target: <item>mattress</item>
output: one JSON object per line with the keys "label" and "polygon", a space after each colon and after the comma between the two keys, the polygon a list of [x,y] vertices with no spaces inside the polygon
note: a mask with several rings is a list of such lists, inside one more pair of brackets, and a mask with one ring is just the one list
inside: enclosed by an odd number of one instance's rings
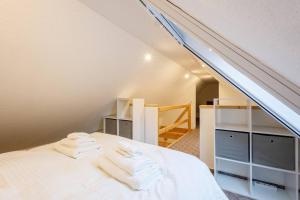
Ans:
{"label": "mattress", "polygon": [[[27,200],[41,199],[45,200],[68,199],[86,199],[117,200],[209,200],[222,200],[227,198],[217,184],[206,165],[197,158],[187,154],[168,149],[134,141],[137,146],[143,150],[145,154],[158,162],[163,167],[163,179],[145,191],[135,191],[131,189],[126,185],[119,182],[103,172],[96,164],[97,159],[102,153],[93,154],[81,159],[73,159],[68,157],[53,150],[52,144],[45,145],[28,150],[5,153],[0,155],[0,199],[22,199]],[[92,135],[102,147],[101,151],[108,149],[115,148],[119,140],[128,140],[117,136],[100,133],[93,133]]]}

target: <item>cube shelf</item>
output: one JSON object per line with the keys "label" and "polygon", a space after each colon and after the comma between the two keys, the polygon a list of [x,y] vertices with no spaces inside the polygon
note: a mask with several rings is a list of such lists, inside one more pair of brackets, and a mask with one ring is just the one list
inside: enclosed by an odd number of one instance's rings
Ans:
{"label": "cube shelf", "polygon": [[228,101],[219,99],[214,102],[215,120],[215,144],[214,163],[215,178],[222,189],[255,199],[262,200],[299,200],[300,176],[299,170],[300,162],[299,148],[300,142],[296,136],[278,122],[249,100],[247,105],[231,105],[227,103],[220,106],[218,102]]}

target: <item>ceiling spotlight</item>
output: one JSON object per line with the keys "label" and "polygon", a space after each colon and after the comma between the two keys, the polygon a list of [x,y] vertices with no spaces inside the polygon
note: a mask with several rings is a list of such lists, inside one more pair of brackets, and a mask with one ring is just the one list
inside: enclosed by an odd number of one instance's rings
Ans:
{"label": "ceiling spotlight", "polygon": [[148,62],[152,60],[152,55],[149,53],[148,53],[144,55],[144,60]]}
{"label": "ceiling spotlight", "polygon": [[205,67],[205,64],[200,65],[203,67]]}
{"label": "ceiling spotlight", "polygon": [[188,79],[190,76],[189,72],[188,74],[187,72],[184,76],[185,79]]}
{"label": "ceiling spotlight", "polygon": [[212,50],[213,49],[209,48],[209,51],[212,52]]}

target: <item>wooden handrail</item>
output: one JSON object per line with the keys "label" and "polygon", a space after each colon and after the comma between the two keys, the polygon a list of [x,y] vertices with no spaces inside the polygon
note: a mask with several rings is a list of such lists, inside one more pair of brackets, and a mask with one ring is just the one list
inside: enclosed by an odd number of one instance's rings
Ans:
{"label": "wooden handrail", "polygon": [[180,121],[188,111],[188,108],[185,108],[184,110],[180,115],[175,121],[176,122]]}
{"label": "wooden handrail", "polygon": [[[163,141],[161,141],[161,145],[167,147],[169,147],[179,141],[183,136],[191,131],[191,104],[186,104],[182,105],[164,106],[158,107],[158,117],[160,117],[160,115],[166,111],[182,109],[182,110],[176,120],[172,123],[164,127],[161,127],[158,119],[158,134],[161,139],[163,139]],[[183,124],[187,124],[187,128],[183,128],[179,126]]]}
{"label": "wooden handrail", "polygon": [[[159,113],[172,110],[180,109],[184,108],[184,109],[180,114],[176,120],[175,119],[174,123],[170,124],[167,126],[159,129],[159,134],[161,134],[169,131],[187,122],[188,130],[191,130],[191,104],[185,104],[183,105],[163,106],[159,107]],[[185,119],[182,118],[187,114],[187,118]]]}
{"label": "wooden handrail", "polygon": [[186,105],[180,105],[166,106],[160,106],[159,108],[159,112],[161,112],[177,109],[185,108],[190,104]]}

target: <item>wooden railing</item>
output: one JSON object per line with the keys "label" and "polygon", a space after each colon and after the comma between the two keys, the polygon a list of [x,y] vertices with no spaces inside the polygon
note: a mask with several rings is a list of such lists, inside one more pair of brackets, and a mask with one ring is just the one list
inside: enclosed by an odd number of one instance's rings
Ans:
{"label": "wooden railing", "polygon": [[[160,106],[158,109],[159,118],[162,117],[163,113],[168,111],[175,110],[183,109],[182,111],[173,123],[164,126],[158,125],[159,129],[158,132],[159,136],[164,138],[165,141],[169,140],[167,139],[173,140],[167,146],[173,145],[177,140],[174,140],[174,134],[177,135],[179,134],[175,132],[179,129],[184,130],[184,132],[179,133],[181,137],[186,133],[190,132],[191,130],[191,104],[184,104],[184,105],[164,106]],[[187,124],[187,128],[180,128],[182,124]],[[177,138],[179,141],[180,137]]]}

